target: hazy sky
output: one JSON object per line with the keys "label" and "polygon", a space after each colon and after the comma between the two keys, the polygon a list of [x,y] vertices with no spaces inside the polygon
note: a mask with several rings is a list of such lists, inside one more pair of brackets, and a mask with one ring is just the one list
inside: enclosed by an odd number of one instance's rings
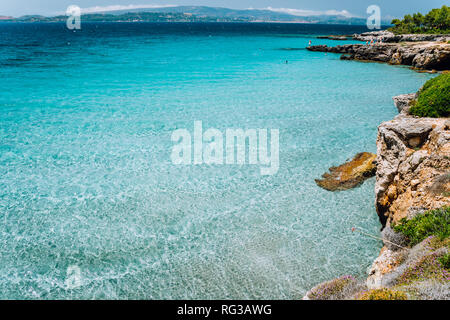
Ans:
{"label": "hazy sky", "polygon": [[446,3],[448,6],[448,1],[436,0],[0,0],[0,15],[7,15],[18,16],[26,14],[36,14],[51,15],[64,12],[69,5],[77,5],[82,8],[88,8],[98,6],[127,5],[202,5],[223,7],[241,9],[250,8],[288,8],[304,10],[310,10],[315,12],[333,10],[341,11],[346,10],[352,15],[361,16],[366,16],[366,9],[369,5],[374,4],[379,5],[382,11],[382,17],[398,17],[408,13],[420,11],[426,12],[433,8],[440,7]]}

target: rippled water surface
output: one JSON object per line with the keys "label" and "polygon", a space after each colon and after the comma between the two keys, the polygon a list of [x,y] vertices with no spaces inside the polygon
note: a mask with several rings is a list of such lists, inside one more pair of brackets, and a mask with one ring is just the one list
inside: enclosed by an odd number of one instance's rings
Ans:
{"label": "rippled water surface", "polygon": [[[345,41],[314,40],[314,35],[337,33],[346,34],[363,31],[360,27],[347,27],[265,24],[83,24],[80,32],[67,31],[63,24],[13,24],[1,23],[0,33],[0,298],[293,298],[299,298],[314,284],[345,274],[363,275],[380,250],[380,243],[351,233],[351,226],[361,226],[376,235],[380,227],[374,208],[373,178],[357,189],[332,194],[317,187],[314,181],[332,165],[337,165],[361,151],[375,152],[376,129],[379,123],[396,115],[391,96],[416,91],[430,76],[413,72],[407,68],[339,60],[339,55],[308,52],[304,49],[309,41],[334,45]],[[275,128],[280,130],[280,169],[275,176],[261,176],[257,166],[174,166],[170,161],[172,131],[178,128],[193,130],[194,120],[202,120],[204,128]],[[67,281],[74,266],[80,270],[80,278],[74,287]]]}

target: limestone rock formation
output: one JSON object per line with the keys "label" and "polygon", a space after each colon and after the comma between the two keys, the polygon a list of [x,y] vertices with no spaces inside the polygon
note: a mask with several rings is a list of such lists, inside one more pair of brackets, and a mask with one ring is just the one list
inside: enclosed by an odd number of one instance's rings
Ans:
{"label": "limestone rock formation", "polygon": [[[382,123],[378,128],[376,160],[372,162],[376,167],[375,199],[377,212],[384,229],[382,233],[384,246],[380,254],[369,270],[369,274],[363,290],[401,290],[408,293],[407,299],[450,299],[450,284],[448,271],[441,262],[437,262],[436,257],[442,257],[450,253],[450,239],[429,236],[411,248],[405,248],[407,237],[393,231],[391,226],[400,222],[402,218],[412,218],[427,210],[450,206],[450,118],[416,118],[408,114],[411,101],[417,98],[417,94],[408,94],[394,97],[394,102],[400,114],[390,121]],[[446,43],[403,43],[371,46],[359,45],[348,45],[332,47],[322,46],[310,47],[311,51],[331,52],[344,54],[341,59],[351,59],[386,62],[394,64],[405,64],[424,69],[450,69],[450,46]],[[305,299],[353,299],[359,297],[353,293],[361,287],[346,276],[318,285],[306,294]],[[337,168],[330,168],[330,174],[323,175],[324,179],[315,181],[323,187],[339,189],[342,178],[346,176],[343,172],[352,172],[352,163],[357,158]],[[395,35],[382,32],[363,34],[357,39],[361,40],[365,37],[383,36],[386,42],[395,42],[399,39],[411,41],[424,41],[426,37],[422,35]],[[422,274],[423,268],[428,268],[427,274]],[[438,36],[433,41],[442,41]],[[387,37],[391,37],[391,41],[386,41]]]}
{"label": "limestone rock formation", "polygon": [[396,65],[409,65],[417,69],[432,70],[450,70],[450,44],[446,42],[412,42],[410,43],[387,43],[375,45],[356,44],[340,45],[333,47],[329,47],[326,45],[320,45],[308,47],[307,50],[311,51],[326,52],[345,54],[341,59],[350,60],[369,61],[389,63]]}
{"label": "limestone rock formation", "polygon": [[394,103],[400,113],[404,114],[408,114],[411,102],[416,99],[417,99],[417,93],[412,93],[410,94],[405,94],[393,97]]}
{"label": "limestone rock formation", "polygon": [[353,39],[361,41],[369,41],[378,38],[378,39],[382,38],[385,43],[411,42],[432,41],[436,41],[445,42],[450,40],[450,36],[446,35],[432,34],[401,34],[397,35],[389,31],[375,31],[371,32],[368,32],[360,34],[354,34]]}
{"label": "limestone rock formation", "polygon": [[373,263],[369,271],[369,275],[366,281],[366,284],[369,289],[378,289],[387,285],[383,282],[384,276],[392,271],[399,266],[405,254],[404,252],[397,252],[384,247],[381,251],[379,256]]}
{"label": "limestone rock formation", "polygon": [[351,40],[352,38],[352,36],[342,35],[330,35],[328,36],[318,36],[315,38],[320,39],[337,40]]}
{"label": "limestone rock formation", "polygon": [[400,115],[392,120],[381,124],[378,129],[377,148],[377,163],[375,192],[376,198],[376,208],[383,226],[388,222],[396,222],[417,210],[434,209],[450,204],[449,174],[450,170],[450,130],[447,119],[416,118],[404,115]]}
{"label": "limestone rock formation", "polygon": [[392,288],[397,288],[410,293],[410,299],[433,300],[450,300],[450,281],[448,281],[448,273],[440,263],[436,262],[436,258],[449,253],[449,239],[444,240],[440,240],[436,237],[431,236],[411,248],[394,251],[384,247],[381,252],[380,256],[375,260],[369,271],[369,275],[366,281],[366,285],[368,289]]}
{"label": "limestone rock formation", "polygon": [[353,39],[361,41],[369,41],[376,38],[382,38],[386,40],[386,39],[391,38],[395,36],[395,34],[389,31],[384,31],[386,30],[382,31],[377,31],[367,32],[359,34],[354,34]]}

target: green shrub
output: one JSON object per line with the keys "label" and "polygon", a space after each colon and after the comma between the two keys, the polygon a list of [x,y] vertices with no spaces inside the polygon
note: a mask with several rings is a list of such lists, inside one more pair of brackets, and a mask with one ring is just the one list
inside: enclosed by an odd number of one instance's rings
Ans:
{"label": "green shrub", "polygon": [[406,236],[409,244],[413,246],[421,242],[426,238],[430,236],[436,236],[442,240],[450,236],[450,205],[436,210],[430,210],[409,220],[403,219],[396,225],[393,228],[395,232],[399,232]]}
{"label": "green shrub", "polygon": [[440,8],[433,9],[425,15],[420,13],[410,14],[405,15],[402,20],[398,19],[394,19],[391,23],[394,27],[387,29],[397,34],[414,33],[444,34],[450,33],[450,7],[444,5]]}
{"label": "green shrub", "polygon": [[415,101],[410,109],[410,114],[422,117],[446,117],[450,116],[450,73],[444,73],[426,82],[422,89],[419,92],[417,101]]}
{"label": "green shrub", "polygon": [[407,300],[407,296],[404,292],[400,291],[392,290],[385,288],[381,288],[383,289],[376,289],[370,290],[361,294],[358,298],[360,300]]}
{"label": "green shrub", "polygon": [[450,253],[448,253],[438,258],[439,263],[441,264],[443,268],[448,269],[450,269]]}

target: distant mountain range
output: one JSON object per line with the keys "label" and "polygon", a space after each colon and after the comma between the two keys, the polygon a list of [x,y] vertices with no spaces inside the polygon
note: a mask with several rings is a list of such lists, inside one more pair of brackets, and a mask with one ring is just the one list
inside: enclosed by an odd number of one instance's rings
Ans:
{"label": "distant mountain range", "polygon": [[[277,22],[331,24],[366,25],[366,18],[352,17],[341,15],[321,15],[301,16],[261,9],[253,9],[239,10],[235,9],[201,6],[175,6],[173,7],[147,8],[123,10],[90,13],[82,15],[82,21],[90,22]],[[64,21],[68,18],[64,15],[48,17],[37,15],[29,15],[16,18],[12,17],[0,16],[0,22],[60,22]],[[381,21],[385,24],[390,24],[390,21]]]}

